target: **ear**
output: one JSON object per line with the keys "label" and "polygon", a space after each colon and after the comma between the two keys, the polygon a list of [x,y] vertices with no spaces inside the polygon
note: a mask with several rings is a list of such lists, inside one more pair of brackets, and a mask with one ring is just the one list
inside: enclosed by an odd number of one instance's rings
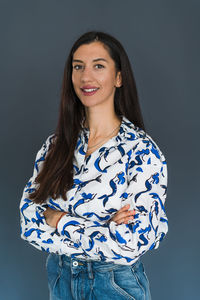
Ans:
{"label": "ear", "polygon": [[119,70],[116,77],[116,82],[115,86],[117,87],[121,87],[122,85],[122,78],[121,73]]}

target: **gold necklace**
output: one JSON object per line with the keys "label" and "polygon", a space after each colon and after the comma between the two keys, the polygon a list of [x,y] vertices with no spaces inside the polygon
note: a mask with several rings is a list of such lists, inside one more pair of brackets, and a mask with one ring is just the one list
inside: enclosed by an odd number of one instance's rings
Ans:
{"label": "gold necklace", "polygon": [[112,134],[117,128],[121,126],[121,124],[119,124],[111,133],[98,143],[92,146],[88,147],[87,146],[87,150],[94,147],[98,145],[103,141],[112,135]]}

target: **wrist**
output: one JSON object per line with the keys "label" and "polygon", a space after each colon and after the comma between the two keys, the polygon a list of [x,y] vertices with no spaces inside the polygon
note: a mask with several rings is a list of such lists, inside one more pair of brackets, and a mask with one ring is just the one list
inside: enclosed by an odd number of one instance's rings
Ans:
{"label": "wrist", "polygon": [[58,216],[55,226],[57,230],[58,223],[61,219],[63,216],[67,214],[67,212],[62,212],[59,217]]}

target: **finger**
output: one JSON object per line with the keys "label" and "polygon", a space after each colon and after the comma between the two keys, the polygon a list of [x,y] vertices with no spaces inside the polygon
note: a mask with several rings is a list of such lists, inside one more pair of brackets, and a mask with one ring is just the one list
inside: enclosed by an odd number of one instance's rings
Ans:
{"label": "finger", "polygon": [[116,214],[117,219],[122,218],[124,218],[135,214],[135,210],[129,210],[131,211],[118,212],[120,213]]}
{"label": "finger", "polygon": [[129,218],[125,221],[123,222],[126,224],[128,224],[130,220],[131,221],[133,222],[134,218],[134,217],[130,218]]}
{"label": "finger", "polygon": [[124,211],[129,209],[130,208],[130,204],[128,204],[124,206],[118,211]]}
{"label": "finger", "polygon": [[116,214],[116,216],[122,213],[123,212],[127,211],[130,207],[130,204],[129,204],[127,205],[126,205],[116,212],[115,216]]}
{"label": "finger", "polygon": [[114,222],[118,222],[122,220],[122,221],[131,216],[134,216],[134,211],[129,211],[127,212],[123,212],[118,214],[117,216],[117,214],[113,217],[115,218],[112,218]]}
{"label": "finger", "polygon": [[132,220],[135,218],[132,216],[128,216],[130,217],[124,217],[114,221],[117,223],[120,224],[130,221],[128,220]]}
{"label": "finger", "polygon": [[134,219],[135,212],[134,208],[133,210],[126,212],[124,212],[120,214],[117,216],[116,215],[115,222],[117,222],[123,223],[131,219]]}

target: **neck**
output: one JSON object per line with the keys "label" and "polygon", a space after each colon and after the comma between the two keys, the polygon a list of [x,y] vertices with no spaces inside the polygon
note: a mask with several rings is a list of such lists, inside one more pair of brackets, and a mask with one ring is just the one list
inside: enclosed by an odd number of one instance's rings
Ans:
{"label": "neck", "polygon": [[89,116],[86,120],[84,126],[89,129],[90,133],[90,139],[95,140],[95,139],[107,136],[111,131],[121,123],[121,118],[119,117],[115,114],[111,115],[101,116],[98,118],[94,116]]}

